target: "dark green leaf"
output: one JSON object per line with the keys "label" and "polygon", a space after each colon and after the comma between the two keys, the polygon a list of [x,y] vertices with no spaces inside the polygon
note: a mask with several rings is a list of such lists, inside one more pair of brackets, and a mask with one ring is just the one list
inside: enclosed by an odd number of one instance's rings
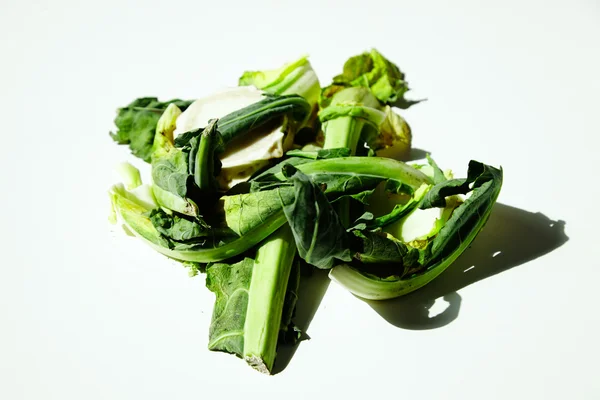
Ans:
{"label": "dark green leaf", "polygon": [[434,184],[438,184],[443,182],[447,180],[444,173],[443,172],[439,167],[435,161],[431,158],[429,154],[427,154],[426,157],[430,166],[433,168],[434,172],[434,176],[433,178]]}
{"label": "dark green leaf", "polygon": [[374,218],[373,214],[369,212],[366,212],[362,215],[353,223],[354,225],[348,229],[347,230],[347,231],[360,230],[365,230],[372,222]]}
{"label": "dark green leaf", "polygon": [[425,196],[419,208],[422,209],[426,209],[435,207],[442,208],[446,206],[446,197],[459,194],[465,194],[469,192],[469,182],[465,179],[450,179],[452,180],[447,180],[432,187],[428,193]]}
{"label": "dark green leaf", "polygon": [[275,187],[279,187],[282,183],[282,179],[278,178],[276,174],[281,174],[283,166],[287,164],[295,166],[306,163],[312,162],[313,160],[306,158],[296,157],[292,157],[280,162],[251,179],[250,184],[250,191],[254,192],[271,189]]}
{"label": "dark green leaf", "polygon": [[[465,179],[454,179],[443,181],[437,184],[426,194],[420,207],[422,209],[437,207],[446,207],[446,197],[459,194],[465,194],[491,180],[496,180],[499,170],[475,161],[469,162],[468,177]],[[501,181],[501,172],[500,174],[500,183]]]}
{"label": "dark green leaf", "polygon": [[227,115],[221,118],[218,123],[218,129],[223,138],[224,143],[226,144],[239,135],[248,132],[273,120],[282,118],[287,115],[296,121],[302,121],[309,115],[312,109],[310,105],[303,97],[296,95],[277,96],[271,95],[266,95],[264,99]]}
{"label": "dark green leaf", "polygon": [[255,229],[260,228],[264,221],[282,212],[283,207],[288,204],[292,203],[295,195],[293,187],[289,185],[270,190],[230,196],[223,196],[224,204],[228,227],[241,236],[252,233]]}
{"label": "dark green leaf", "polygon": [[385,233],[380,231],[362,231],[354,230],[353,232],[356,237],[360,239],[360,246],[354,257],[364,263],[397,263],[400,271],[403,268],[409,268],[419,261],[419,250],[413,248]]}
{"label": "dark green leaf", "polygon": [[199,137],[201,135],[205,128],[203,127],[204,128],[195,129],[181,134],[174,139],[174,145],[177,147],[181,148],[186,146],[190,146],[191,147],[190,141],[195,138]]}
{"label": "dark green leaf", "polygon": [[369,88],[376,97],[383,103],[391,105],[395,103],[406,107],[417,102],[409,101],[404,100],[403,96],[409,89],[403,74],[398,67],[387,59],[376,50],[372,49],[371,51],[352,57],[345,62],[343,69],[343,73],[335,77],[331,86],[327,87],[322,90],[320,103],[322,106],[327,105],[327,100],[345,87],[356,87],[360,86]]}
{"label": "dark green leaf", "polygon": [[150,162],[157,123],[161,115],[168,105],[173,103],[184,111],[192,102],[176,99],[165,102],[160,102],[157,98],[151,97],[137,99],[125,107],[119,109],[115,122],[118,130],[109,134],[118,144],[128,144],[133,154],[147,162]]}
{"label": "dark green leaf", "polygon": [[179,149],[173,147],[166,152],[162,154],[160,158],[154,158],[152,164],[152,177],[154,184],[167,191],[175,194],[182,198],[186,196],[188,192],[188,181],[190,177],[188,162],[188,155],[183,152]]}
{"label": "dark green leaf", "polygon": [[233,265],[221,263],[212,264],[207,268],[206,287],[214,293],[216,297],[209,333],[209,350],[222,351],[242,357],[244,349],[244,326],[248,308],[250,284],[252,279],[253,260],[248,257]]}
{"label": "dark green leaf", "polygon": [[150,212],[149,217],[156,230],[161,233],[165,237],[178,242],[187,242],[200,239],[204,239],[210,235],[210,228],[202,219],[197,219],[185,218],[173,213],[168,215],[163,209],[155,209]]}
{"label": "dark green leaf", "polygon": [[[369,200],[373,193],[374,193],[375,189],[368,189],[370,190],[365,190],[357,193],[351,194],[349,194],[349,197],[365,205],[369,205]],[[342,197],[338,197],[340,198],[333,200],[336,201]]]}
{"label": "dark green leaf", "polygon": [[[223,143],[226,145],[238,136],[248,133],[259,127],[275,120],[282,119],[287,116],[296,121],[303,121],[310,113],[312,108],[303,98],[297,95],[275,96],[277,95],[265,95],[264,99],[226,115],[218,120],[217,128],[222,138]],[[203,131],[203,129],[196,130],[184,133],[175,139],[175,145],[179,147],[185,146],[195,137],[199,136]]]}
{"label": "dark green leaf", "polygon": [[372,193],[373,191],[384,179],[378,177],[356,174],[348,174],[326,173],[311,175],[311,179],[323,187],[329,199],[335,200],[344,196],[350,196],[364,203]]}
{"label": "dark green leaf", "polygon": [[409,214],[419,203],[415,201],[410,201],[405,204],[399,204],[395,205],[391,212],[385,215],[376,218],[370,228],[377,228],[386,226],[399,220],[403,218]]}
{"label": "dark green leaf", "polygon": [[443,226],[433,242],[431,258],[430,263],[436,262],[460,248],[463,241],[472,236],[471,241],[482,227],[481,220],[485,222],[498,196],[502,185],[503,171],[475,161],[470,161],[467,182],[472,182],[472,194],[465,202],[456,208],[447,223]]}
{"label": "dark green leaf", "polygon": [[322,269],[327,269],[332,267],[335,259],[346,261],[351,261],[347,234],[337,214],[319,187],[306,175],[302,173],[290,164],[283,166],[282,171],[285,177],[294,184],[295,197],[293,202],[284,206],[284,212],[293,232],[299,254],[305,261]]}

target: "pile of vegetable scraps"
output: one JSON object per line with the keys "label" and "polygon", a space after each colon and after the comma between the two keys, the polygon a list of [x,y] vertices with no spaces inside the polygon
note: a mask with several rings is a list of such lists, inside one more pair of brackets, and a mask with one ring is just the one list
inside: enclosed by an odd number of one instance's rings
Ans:
{"label": "pile of vegetable scraps", "polygon": [[142,185],[140,171],[127,162],[119,166],[123,182],[111,187],[112,219],[157,251],[189,268],[191,274],[206,273],[206,287],[216,295],[208,343],[209,349],[235,354],[263,373],[272,373],[279,344],[297,341],[301,334],[293,322],[301,270],[308,268],[328,269],[330,278],[354,294],[364,299],[381,300],[402,296],[427,284],[443,272],[473,241],[486,222],[502,186],[502,170],[471,159],[466,178],[455,178],[429,158],[408,163],[379,155],[392,151],[406,161],[411,149],[411,129],[397,110],[417,103],[403,98],[409,88],[401,70],[375,49],[347,60],[340,75],[334,77],[330,85],[323,88],[306,56],[274,70],[244,72],[237,86],[200,99],[160,101],[156,98],[142,97],[119,109],[112,138],[148,164],[151,183]]}

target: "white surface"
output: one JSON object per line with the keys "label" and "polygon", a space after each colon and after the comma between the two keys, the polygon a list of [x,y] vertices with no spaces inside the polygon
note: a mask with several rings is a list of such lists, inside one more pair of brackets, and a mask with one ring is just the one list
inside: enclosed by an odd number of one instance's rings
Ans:
{"label": "white surface", "polygon": [[[600,326],[597,304],[600,269],[597,239],[597,187],[600,74],[600,8],[596,1],[506,1],[495,4],[479,2],[329,2],[305,1],[276,6],[268,1],[231,2],[178,1],[147,2],[15,1],[0,2],[0,107],[2,113],[0,293],[0,399],[100,399],[309,398],[497,399],[600,399],[598,368]],[[504,166],[506,176],[500,203],[566,222],[567,243],[552,252],[525,264],[529,249],[551,247],[558,236],[509,208],[494,218],[503,231],[487,232],[486,250],[505,251],[508,262],[486,260],[494,267],[520,265],[461,289],[470,280],[457,271],[459,293],[446,296],[454,305],[437,319],[415,321],[414,307],[426,313],[419,296],[400,301],[396,308],[398,329],[367,305],[331,283],[308,331],[313,340],[301,344],[286,370],[274,377],[261,376],[232,356],[205,350],[213,298],[200,279],[187,279],[186,271],[108,226],[106,191],[115,178],[110,168],[128,154],[108,138],[116,108],[139,96],[195,98],[235,81],[245,69],[272,68],[307,52],[324,83],[339,71],[345,59],[374,45],[404,69],[415,96],[430,99],[404,113],[414,132],[415,146],[430,151],[441,166],[463,173],[470,158]],[[486,262],[465,273],[486,274]],[[438,284],[426,297],[444,294]],[[431,310],[432,316],[443,309],[440,299]],[[503,237],[495,250],[494,234]]]}

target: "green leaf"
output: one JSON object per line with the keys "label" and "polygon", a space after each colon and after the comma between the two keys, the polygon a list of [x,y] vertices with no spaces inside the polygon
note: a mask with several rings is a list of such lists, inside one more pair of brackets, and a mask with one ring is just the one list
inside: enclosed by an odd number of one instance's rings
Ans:
{"label": "green leaf", "polygon": [[435,161],[431,158],[429,154],[427,154],[426,157],[429,164],[432,168],[434,172],[433,179],[434,184],[438,184],[444,182],[448,180],[445,175],[444,173],[439,167]]}
{"label": "green leaf", "polygon": [[170,243],[155,229],[152,223],[145,214],[157,206],[155,203],[149,202],[139,196],[133,191],[127,191],[122,184],[117,184],[112,187],[109,193],[114,210],[120,220],[122,220],[127,229],[139,237],[146,240],[150,244],[157,247],[169,248]]}
{"label": "green leaf", "polygon": [[253,192],[279,186],[284,178],[282,174],[282,169],[284,165],[289,164],[296,166],[314,161],[309,158],[292,157],[280,162],[251,179],[250,191]]}
{"label": "green leaf", "polygon": [[348,233],[349,232],[356,230],[364,230],[371,224],[374,219],[374,215],[370,212],[365,212],[355,221],[353,226],[347,229]]}
{"label": "green leaf", "polygon": [[275,189],[230,196],[225,196],[222,198],[228,227],[242,237],[247,235],[260,226],[264,220],[282,213],[284,206],[293,202],[295,194],[292,186],[283,186]]}
{"label": "green leaf", "polygon": [[188,169],[188,155],[176,148],[173,148],[165,154],[161,158],[153,160],[152,165],[152,177],[154,184],[162,189],[175,194],[182,198],[186,197],[188,190],[188,179],[191,177]]}
{"label": "green leaf", "polygon": [[476,161],[470,161],[467,182],[472,183],[471,190],[471,196],[455,209],[452,215],[433,241],[431,258],[430,262],[436,262],[448,256],[458,249],[464,249],[464,243],[472,236],[472,240],[483,226],[481,219],[486,220],[499,194],[502,185],[503,171]]}
{"label": "green leaf", "polygon": [[119,109],[115,121],[118,131],[109,133],[113,140],[119,144],[128,144],[132,154],[150,163],[157,124],[162,113],[170,104],[174,104],[183,109],[187,108],[192,102],[176,99],[165,102],[159,102],[157,98],[150,97],[136,99],[128,105]]}
{"label": "green leaf", "polygon": [[123,181],[128,190],[134,189],[142,185],[141,175],[139,170],[130,163],[126,162],[122,162],[117,166],[117,170]]}
{"label": "green leaf", "polygon": [[169,239],[180,242],[186,242],[202,240],[203,241],[211,234],[210,227],[201,219],[188,219],[176,214],[169,214],[159,208],[151,211],[148,215],[156,230]]}
{"label": "green leaf", "polygon": [[306,56],[305,56],[293,62],[286,64],[280,68],[272,70],[256,71],[246,71],[239,80],[239,86],[245,86],[252,85],[270,94],[279,95],[297,94],[303,97],[313,106],[316,104],[320,91],[320,85],[316,74],[312,68]]}
{"label": "green leaf", "polygon": [[430,185],[424,184],[414,192],[410,199],[404,203],[396,204],[390,213],[375,218],[369,226],[371,229],[384,227],[400,220],[405,217],[421,204],[423,198],[432,186]]}
{"label": "green leaf", "polygon": [[[170,104],[158,121],[153,144],[153,150],[151,158],[152,172],[151,172],[154,185],[166,192],[170,192],[183,200],[188,195],[188,183],[190,176],[188,168],[188,159],[187,155],[173,146],[173,133],[178,116],[182,113],[176,105]],[[162,193],[161,199],[171,203],[177,203],[176,199],[169,199],[167,194]]]}
{"label": "green leaf", "polygon": [[329,96],[337,91],[341,87],[368,87],[378,99],[385,104],[390,104],[404,100],[403,96],[409,89],[404,75],[396,65],[391,62],[375,49],[350,58],[344,63],[343,73],[335,77],[331,86],[324,89],[322,93],[321,98]]}
{"label": "green leaf", "polygon": [[[287,116],[297,121],[301,121],[305,119],[312,109],[305,99],[300,96],[296,95],[277,96],[273,95],[265,95],[264,99],[226,115],[218,120],[217,128],[222,137],[225,146],[231,141],[238,136],[250,132],[256,128],[275,120],[282,119]],[[198,130],[184,133],[175,139],[175,146],[180,147],[187,145],[192,138],[200,135],[203,131],[203,128]]]}
{"label": "green leaf", "polygon": [[286,116],[296,121],[302,121],[311,113],[311,107],[305,99],[297,95],[287,95],[285,96],[267,96],[262,100],[242,109],[227,115],[219,120],[218,128],[226,144],[237,136],[269,122]]}
{"label": "green leaf", "polygon": [[396,239],[392,236],[381,231],[364,231],[354,230],[353,232],[356,237],[360,239],[360,244],[355,256],[358,260],[364,263],[388,263],[392,262],[396,264],[395,267],[398,275],[403,275],[406,268],[413,266],[419,260],[419,250],[411,247],[404,243]]}
{"label": "green leaf", "polygon": [[391,147],[395,148],[398,156],[406,157],[410,151],[412,142],[412,135],[410,127],[406,121],[398,114],[393,111],[391,107],[386,106],[384,110],[385,118],[377,129],[363,131],[362,138],[371,150],[379,150]]}
{"label": "green leaf", "polygon": [[419,208],[424,209],[433,208],[435,207],[442,208],[446,206],[446,197],[458,194],[466,194],[469,190],[467,179],[452,179],[441,182],[432,187],[425,197]]}
{"label": "green leaf", "polygon": [[254,263],[252,259],[246,258],[241,261],[232,265],[221,263],[213,264],[207,268],[206,286],[211,292],[215,293],[216,297],[209,333],[209,341],[208,348],[212,350],[228,352],[242,357],[244,346],[244,328],[249,299],[249,293]]}
{"label": "green leaf", "polygon": [[[154,196],[157,202],[161,207],[190,216],[198,216],[198,207],[196,203],[187,196],[189,180],[189,176],[184,173],[185,165],[185,157],[180,150],[174,147],[173,138],[177,118],[181,115],[181,110],[174,104],[170,104],[158,121],[153,147],[153,151],[151,159],[152,163],[152,172],[155,183],[152,187]],[[169,178],[173,178],[172,182]]]}
{"label": "green leaf", "polygon": [[347,261],[351,259],[346,231],[341,223],[337,214],[321,189],[304,174],[290,164],[284,166],[282,171],[285,177],[294,184],[295,196],[293,202],[284,206],[284,212],[294,235],[299,254],[306,262],[322,269],[327,269],[332,267],[335,259]]}
{"label": "green leaf", "polygon": [[178,117],[182,114],[182,110],[174,103],[171,103],[166,109],[160,117],[157,123],[156,132],[154,138],[152,154],[152,159],[161,157],[164,152],[167,152],[173,148],[174,144],[173,135],[175,130]]}
{"label": "green leaf", "polygon": [[[490,166],[485,165],[476,161],[469,162],[468,177],[464,179],[455,179],[445,180],[438,183],[426,194],[419,208],[424,209],[435,207],[446,207],[446,197],[459,194],[465,194],[491,180],[496,180],[499,173],[501,182],[501,173],[496,169]],[[437,179],[434,175],[434,180],[441,180],[439,173],[440,169],[435,165],[437,172],[436,173]]]}

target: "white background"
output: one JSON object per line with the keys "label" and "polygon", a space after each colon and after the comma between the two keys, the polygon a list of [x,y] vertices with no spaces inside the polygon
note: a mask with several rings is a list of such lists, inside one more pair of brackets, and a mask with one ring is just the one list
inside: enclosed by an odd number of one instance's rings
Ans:
{"label": "white background", "polygon": [[[299,398],[500,399],[600,399],[598,289],[600,274],[598,235],[598,137],[600,125],[600,4],[596,1],[506,1],[498,2],[308,1],[160,1],[0,1],[0,191],[0,399],[112,399]],[[429,99],[403,113],[413,128],[415,147],[431,152],[439,164],[462,175],[470,158],[505,167],[505,183],[494,215],[472,249],[437,281],[415,294],[388,304],[369,305],[331,283],[306,333],[313,339],[302,343],[286,368],[276,376],[262,376],[234,357],[206,350],[213,296],[204,286],[204,277],[189,279],[184,270],[107,223],[107,190],[114,180],[113,165],[127,158],[127,149],[115,146],[109,137],[116,108],[139,96],[196,98],[225,85],[234,85],[243,70],[271,68],[307,52],[324,85],[340,70],[346,58],[374,46],[406,71],[413,98]],[[302,290],[309,302],[318,303],[322,284]]]}

